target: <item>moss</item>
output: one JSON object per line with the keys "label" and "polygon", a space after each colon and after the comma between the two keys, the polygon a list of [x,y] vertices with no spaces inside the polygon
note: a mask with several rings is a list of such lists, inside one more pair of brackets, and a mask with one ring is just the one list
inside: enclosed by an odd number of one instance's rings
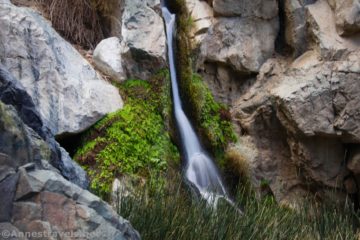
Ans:
{"label": "moss", "polygon": [[178,50],[176,55],[179,84],[181,91],[181,96],[185,105],[185,110],[193,121],[196,129],[202,140],[221,165],[225,164],[224,152],[229,143],[237,141],[235,133],[232,126],[230,114],[226,106],[216,102],[210,90],[203,81],[200,75],[193,73],[192,64],[192,54],[191,50],[190,33],[192,25],[192,19],[185,6],[185,0],[177,0],[170,3],[170,8],[177,13],[177,37],[176,41]]}
{"label": "moss", "polygon": [[140,80],[129,80],[118,86],[125,99],[126,104],[122,110],[108,115],[87,132],[83,138],[83,144],[76,153],[75,158],[87,171],[91,179],[91,188],[100,196],[107,198],[111,190],[111,185],[114,178],[119,177],[124,174],[143,177],[149,179],[155,189],[154,181],[159,183],[163,182],[163,177],[170,163],[179,163],[179,153],[176,147],[172,143],[164,121],[169,121],[171,106],[170,91],[168,83],[168,74],[165,70],[153,77],[150,83]]}

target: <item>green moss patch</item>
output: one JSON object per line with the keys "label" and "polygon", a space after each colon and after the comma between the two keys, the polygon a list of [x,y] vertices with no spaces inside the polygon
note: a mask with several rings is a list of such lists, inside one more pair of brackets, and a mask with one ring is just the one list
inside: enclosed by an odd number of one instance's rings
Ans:
{"label": "green moss patch", "polygon": [[179,84],[181,95],[185,106],[185,110],[193,121],[196,129],[202,141],[222,165],[224,162],[224,153],[229,143],[237,141],[235,133],[232,126],[230,113],[225,105],[216,102],[210,90],[199,75],[194,73],[192,67],[192,59],[195,58],[191,51],[190,33],[192,24],[191,17],[186,8],[184,0],[177,0],[170,3],[170,8],[177,13],[177,37],[176,41],[178,50],[176,56]]}
{"label": "green moss patch", "polygon": [[169,124],[163,124],[170,122],[171,110],[171,103],[169,83],[169,77],[167,71],[163,71],[154,77],[149,83],[141,80],[129,80],[120,85],[119,88],[126,103],[123,109],[117,112],[110,114],[100,121],[87,132],[83,138],[83,144],[76,153],[75,158],[87,171],[91,180],[91,188],[99,195],[103,197],[107,197],[111,189],[111,184],[115,177],[119,177],[124,174],[132,176],[148,178],[153,177],[160,181],[172,161],[174,163],[179,162],[179,153],[176,147],[172,143],[168,132]]}

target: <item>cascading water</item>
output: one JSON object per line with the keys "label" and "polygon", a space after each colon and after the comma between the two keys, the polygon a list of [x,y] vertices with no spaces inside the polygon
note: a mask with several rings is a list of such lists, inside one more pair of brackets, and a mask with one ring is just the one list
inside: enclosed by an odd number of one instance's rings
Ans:
{"label": "cascading water", "polygon": [[162,10],[166,25],[168,51],[171,79],[174,110],[176,120],[180,134],[181,139],[184,149],[186,161],[185,176],[197,189],[205,200],[212,205],[216,205],[219,198],[223,198],[228,201],[227,193],[221,179],[216,167],[212,161],[206,154],[202,148],[198,138],[182,108],[181,100],[179,94],[174,56],[173,39],[175,28],[175,21],[176,15],[172,13],[163,5]]}

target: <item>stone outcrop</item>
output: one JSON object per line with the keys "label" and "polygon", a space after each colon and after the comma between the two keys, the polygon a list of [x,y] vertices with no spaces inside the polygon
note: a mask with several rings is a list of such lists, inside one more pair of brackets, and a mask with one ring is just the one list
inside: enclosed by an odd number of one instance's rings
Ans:
{"label": "stone outcrop", "polygon": [[335,14],[336,24],[337,29],[339,34],[343,36],[347,36],[352,35],[358,33],[360,33],[360,2],[357,0],[329,0],[329,3],[334,10]]}
{"label": "stone outcrop", "polygon": [[334,200],[345,199],[346,193],[351,195],[358,194],[360,165],[359,151],[360,147],[358,110],[360,106],[357,92],[360,87],[358,82],[359,76],[360,39],[358,34],[358,1],[294,0],[272,1],[231,1],[214,0],[210,2],[214,12],[214,17],[200,45],[200,52],[196,70],[201,74],[216,98],[230,106],[232,115],[241,136],[240,142],[245,142],[254,148],[251,157],[241,153],[248,162],[251,171],[250,178],[259,193],[271,191],[279,202],[287,204],[301,203],[303,197],[312,196],[319,200]]}
{"label": "stone outcrop", "polygon": [[[67,152],[57,143],[48,127],[43,123],[39,113],[32,99],[20,82],[15,79],[5,68],[1,63],[0,65],[0,100],[4,103],[13,106],[24,125],[22,128],[26,128],[32,138],[35,141],[25,140],[29,142],[45,142],[41,145],[47,144],[47,148],[40,148],[37,150],[28,150],[36,155],[31,158],[36,159],[41,159],[40,149],[48,149],[46,158],[48,158],[52,165],[59,169],[64,177],[76,184],[86,189],[88,185],[88,180],[84,170],[73,161],[72,160]],[[13,137],[5,134],[2,147],[7,149],[10,151],[4,151],[9,155],[17,159],[17,150],[9,150],[17,145],[16,149],[24,150],[25,148],[23,144],[12,144],[18,140],[15,134]],[[19,126],[23,126],[18,124],[20,120],[11,124],[3,119],[3,130],[12,129],[18,131]],[[4,147],[6,142],[8,147]],[[2,110],[3,114],[6,110]],[[14,140],[9,140],[14,138]]]}
{"label": "stone outcrop", "polygon": [[[166,49],[166,43],[165,30],[160,7],[160,0],[123,0],[119,9],[114,10],[114,19],[118,19],[112,32],[113,35],[119,39],[117,43],[114,38],[108,39],[101,43],[97,46],[98,50],[95,55],[95,62],[98,68],[118,81],[122,81],[129,78],[134,78],[147,80],[156,73],[167,66]],[[109,60],[116,54],[116,60]],[[116,48],[114,52],[112,50]]]}
{"label": "stone outcrop", "polygon": [[214,16],[213,10],[209,5],[208,3],[204,1],[192,0],[186,0],[185,2],[189,13],[191,17],[192,23],[194,25],[192,29],[191,36],[196,45],[201,43],[204,37],[205,37],[208,30],[212,25],[213,24]]}
{"label": "stone outcrop", "polygon": [[126,47],[123,51],[124,65],[129,77],[133,77],[143,79],[147,79],[159,70],[166,66],[166,41],[164,25],[159,7],[160,7],[160,0],[155,1],[129,0],[124,0],[124,11],[122,15],[122,29],[121,34]]}
{"label": "stone outcrop", "polygon": [[337,60],[356,49],[360,47],[359,38],[355,39],[344,38],[339,35],[336,29],[336,23],[335,16],[330,6],[326,0],[319,0],[315,3],[307,6],[306,18],[308,26],[309,26],[308,31],[310,35],[310,39],[311,47],[318,50],[323,58],[330,60]]}
{"label": "stone outcrop", "polygon": [[18,115],[14,107],[6,105],[0,102],[0,210],[0,229],[10,231],[12,239],[33,239],[28,234],[38,234],[38,238],[51,239],[140,239],[139,234],[132,227],[129,222],[118,216],[110,206],[89,192],[63,178],[58,171],[50,164],[51,150],[47,143],[29,127],[24,124]]}
{"label": "stone outcrop", "polygon": [[0,59],[2,63],[24,87],[33,100],[42,120],[49,128],[52,134],[58,135],[66,133],[78,133],[85,130],[106,114],[122,107],[122,100],[116,88],[105,82],[71,45],[65,41],[53,30],[48,22],[37,13],[27,8],[16,7],[7,1],[0,1]]}
{"label": "stone outcrop", "polygon": [[271,57],[274,51],[274,44],[277,33],[277,20],[276,18],[270,21],[251,18],[218,18],[204,39],[201,45],[201,57],[203,62],[213,62],[225,65],[230,67],[236,71],[247,74],[255,72],[258,72],[261,66],[267,59]]}
{"label": "stone outcrop", "polygon": [[233,109],[234,116],[244,131],[251,137],[258,150],[258,156],[252,161],[253,181],[260,187],[262,181],[269,181],[270,188],[279,201],[295,202],[298,196],[305,196],[314,194],[319,198],[325,199],[328,193],[327,189],[337,189],[345,191],[346,181],[358,172],[357,153],[360,148],[359,129],[359,121],[357,111],[359,102],[356,89],[360,88],[358,80],[360,75],[359,52],[355,52],[344,59],[332,62],[310,60],[319,59],[311,55],[314,53],[307,53],[306,59],[299,59],[289,66],[286,62],[279,63],[274,59],[265,63],[255,85],[242,97],[238,101]]}
{"label": "stone outcrop", "polygon": [[[254,80],[253,75],[257,73],[264,62],[274,54],[275,46],[275,41],[277,37],[279,27],[278,10],[276,1],[268,1],[264,4],[260,1],[247,1],[243,2],[233,1],[211,1],[189,0],[185,3],[193,21],[192,37],[195,40],[194,51],[198,56],[196,64],[196,71],[201,74],[213,92],[217,100],[229,104],[246,90],[243,86],[249,84]],[[241,76],[246,76],[247,80],[243,81]]]}

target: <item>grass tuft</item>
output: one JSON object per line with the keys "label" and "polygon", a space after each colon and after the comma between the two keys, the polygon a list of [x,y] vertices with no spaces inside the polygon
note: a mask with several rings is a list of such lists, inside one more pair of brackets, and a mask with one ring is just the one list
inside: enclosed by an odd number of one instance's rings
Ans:
{"label": "grass tuft", "polygon": [[102,17],[110,16],[117,3],[117,0],[40,0],[34,0],[42,6],[41,9],[43,9],[46,16],[48,16],[54,27],[61,35],[73,43],[80,45],[87,48],[94,48],[104,37]]}
{"label": "grass tuft", "polygon": [[278,206],[272,197],[267,197],[260,201],[256,200],[253,194],[239,195],[236,202],[244,206],[245,214],[240,216],[230,205],[219,205],[216,211],[208,207],[202,202],[191,202],[184,197],[182,191],[179,190],[171,194],[165,195],[157,195],[153,198],[145,200],[144,198],[126,198],[120,203],[118,211],[123,217],[127,218],[140,233],[143,239],[185,239],[189,240],[194,239],[211,240],[215,239],[232,240],[237,239],[282,240],[297,239],[302,240],[325,239],[357,239],[356,230],[353,223],[359,221],[358,216],[351,210],[351,206],[347,205],[342,208],[336,208],[332,206],[323,206],[315,209],[308,207],[299,212]]}

